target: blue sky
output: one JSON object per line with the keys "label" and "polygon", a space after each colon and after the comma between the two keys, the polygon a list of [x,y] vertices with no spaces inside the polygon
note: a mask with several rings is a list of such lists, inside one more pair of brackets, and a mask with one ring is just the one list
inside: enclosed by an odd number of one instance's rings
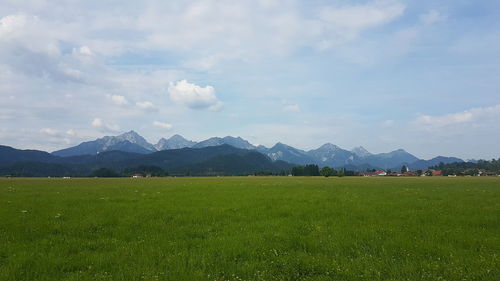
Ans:
{"label": "blue sky", "polygon": [[159,138],[179,134],[193,140],[201,140],[213,136],[238,135],[255,144],[270,146],[279,141],[304,149],[313,149],[329,141],[347,149],[360,145],[375,153],[404,148],[419,157],[428,158],[440,155],[487,159],[500,157],[500,16],[500,2],[483,0],[412,1],[406,0],[326,1],[261,0],[223,1],[90,1],[6,0],[0,8],[0,143],[20,148],[55,150],[106,135],[113,135],[134,129],[154,144]]}

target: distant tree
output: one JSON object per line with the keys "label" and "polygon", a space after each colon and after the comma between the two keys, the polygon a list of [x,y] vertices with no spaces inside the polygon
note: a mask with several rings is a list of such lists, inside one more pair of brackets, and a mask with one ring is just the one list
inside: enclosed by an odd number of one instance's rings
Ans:
{"label": "distant tree", "polygon": [[419,169],[419,170],[416,171],[417,176],[421,176],[423,173],[423,171]]}
{"label": "distant tree", "polygon": [[477,169],[472,169],[465,171],[465,173],[466,175],[475,176],[479,175],[479,170]]}
{"label": "distant tree", "polygon": [[409,168],[405,165],[404,164],[401,168],[401,173],[404,173],[409,171]]}
{"label": "distant tree", "polygon": [[91,174],[91,176],[96,177],[120,177],[120,174],[119,174],[112,170],[107,168],[100,168],[96,170]]}
{"label": "distant tree", "polygon": [[332,176],[337,176],[338,174],[338,170],[335,170],[333,167],[332,170]]}
{"label": "distant tree", "polygon": [[319,168],[318,165],[312,164],[308,164],[310,165],[306,165],[304,169],[306,176],[320,176]]}
{"label": "distant tree", "polygon": [[345,170],[343,169],[339,169],[337,172],[337,176],[339,177],[343,177],[345,174]]}
{"label": "distant tree", "polygon": [[323,167],[320,171],[320,174],[325,177],[328,177],[333,175],[333,169],[327,166]]}
{"label": "distant tree", "polygon": [[349,170],[344,170],[343,172],[345,176],[358,176],[359,174],[358,172]]}
{"label": "distant tree", "polygon": [[157,166],[154,166],[143,165],[133,168],[129,168],[124,171],[125,175],[141,174],[155,176],[155,177],[160,176],[168,176],[168,172],[164,171],[164,170]]}
{"label": "distant tree", "polygon": [[295,176],[319,176],[320,174],[319,168],[317,165],[313,164],[308,164],[310,165],[302,166],[297,166],[292,168],[292,175]]}
{"label": "distant tree", "polygon": [[295,166],[297,167],[293,167],[291,172],[293,176],[304,176],[304,167],[302,166]]}
{"label": "distant tree", "polygon": [[425,175],[428,176],[433,176],[432,170],[427,170],[426,172],[425,170]]}

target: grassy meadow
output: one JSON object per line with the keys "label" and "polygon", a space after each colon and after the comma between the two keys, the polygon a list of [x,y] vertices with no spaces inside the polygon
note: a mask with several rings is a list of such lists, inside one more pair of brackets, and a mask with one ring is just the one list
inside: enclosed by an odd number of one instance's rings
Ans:
{"label": "grassy meadow", "polygon": [[228,177],[224,178],[64,179],[0,179],[0,280],[51,280],[285,280],[500,280],[500,178],[362,178]]}

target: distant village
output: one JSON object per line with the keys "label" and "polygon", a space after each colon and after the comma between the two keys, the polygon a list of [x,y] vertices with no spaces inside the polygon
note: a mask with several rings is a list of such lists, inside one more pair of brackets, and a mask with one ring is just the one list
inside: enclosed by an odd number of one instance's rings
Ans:
{"label": "distant village", "polygon": [[[274,173],[268,173],[262,172],[250,175],[248,176],[327,176],[351,176],[374,177],[452,177],[463,176],[467,177],[478,176],[491,176],[500,177],[500,174],[495,172],[476,170],[478,171],[465,171],[465,173],[449,174],[444,173],[442,170],[435,169],[431,169],[412,171],[406,168],[406,170],[399,171],[383,170],[372,170],[363,172],[345,171],[339,170],[335,173],[325,174],[324,169],[319,169],[317,173],[308,174],[306,173],[302,174],[282,173],[278,174]],[[144,178],[155,177],[159,175],[148,173],[135,173],[129,176],[135,178]]]}
{"label": "distant village", "polygon": [[400,176],[412,177],[423,176],[421,177],[430,176],[443,176],[443,174],[441,170],[421,170],[413,172],[414,171],[406,171],[400,172],[392,171],[376,170],[372,172],[360,172],[359,175],[362,176],[368,177],[385,176],[391,176],[402,177]]}
{"label": "distant village", "polygon": [[[352,176],[375,177],[442,177],[444,176],[449,177],[466,176],[464,177],[473,176],[500,176],[500,171],[497,169],[480,169],[476,167],[456,169],[448,166],[456,164],[440,164],[437,166],[426,169],[411,171],[408,166],[404,165],[401,167],[400,171],[396,171],[379,169],[374,169],[363,171],[350,171],[342,168],[336,169],[328,167],[324,167],[320,169],[317,165],[312,164],[308,165],[302,166],[297,166],[292,169],[291,174],[293,176],[323,176],[327,177],[332,176]],[[497,160],[490,162],[484,161],[484,163],[493,163],[497,164]],[[475,165],[467,163],[463,165]],[[443,169],[438,169],[438,167],[443,167]]]}
{"label": "distant village", "polygon": [[358,176],[371,177],[387,176],[400,177],[427,177],[431,176],[436,177],[445,176],[449,177],[466,176],[500,176],[500,174],[495,172],[479,170],[475,169],[476,170],[470,170],[459,173],[454,173],[452,174],[446,173],[441,170],[431,169],[426,170],[408,171],[398,171],[400,172],[392,171],[379,170],[364,172],[359,172]]}

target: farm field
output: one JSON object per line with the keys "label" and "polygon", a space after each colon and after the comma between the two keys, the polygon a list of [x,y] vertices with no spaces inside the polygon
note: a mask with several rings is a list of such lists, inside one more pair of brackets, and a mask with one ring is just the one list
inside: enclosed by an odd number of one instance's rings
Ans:
{"label": "farm field", "polygon": [[225,178],[61,179],[0,179],[0,280],[214,280],[500,280],[500,178],[374,178],[229,177]]}

